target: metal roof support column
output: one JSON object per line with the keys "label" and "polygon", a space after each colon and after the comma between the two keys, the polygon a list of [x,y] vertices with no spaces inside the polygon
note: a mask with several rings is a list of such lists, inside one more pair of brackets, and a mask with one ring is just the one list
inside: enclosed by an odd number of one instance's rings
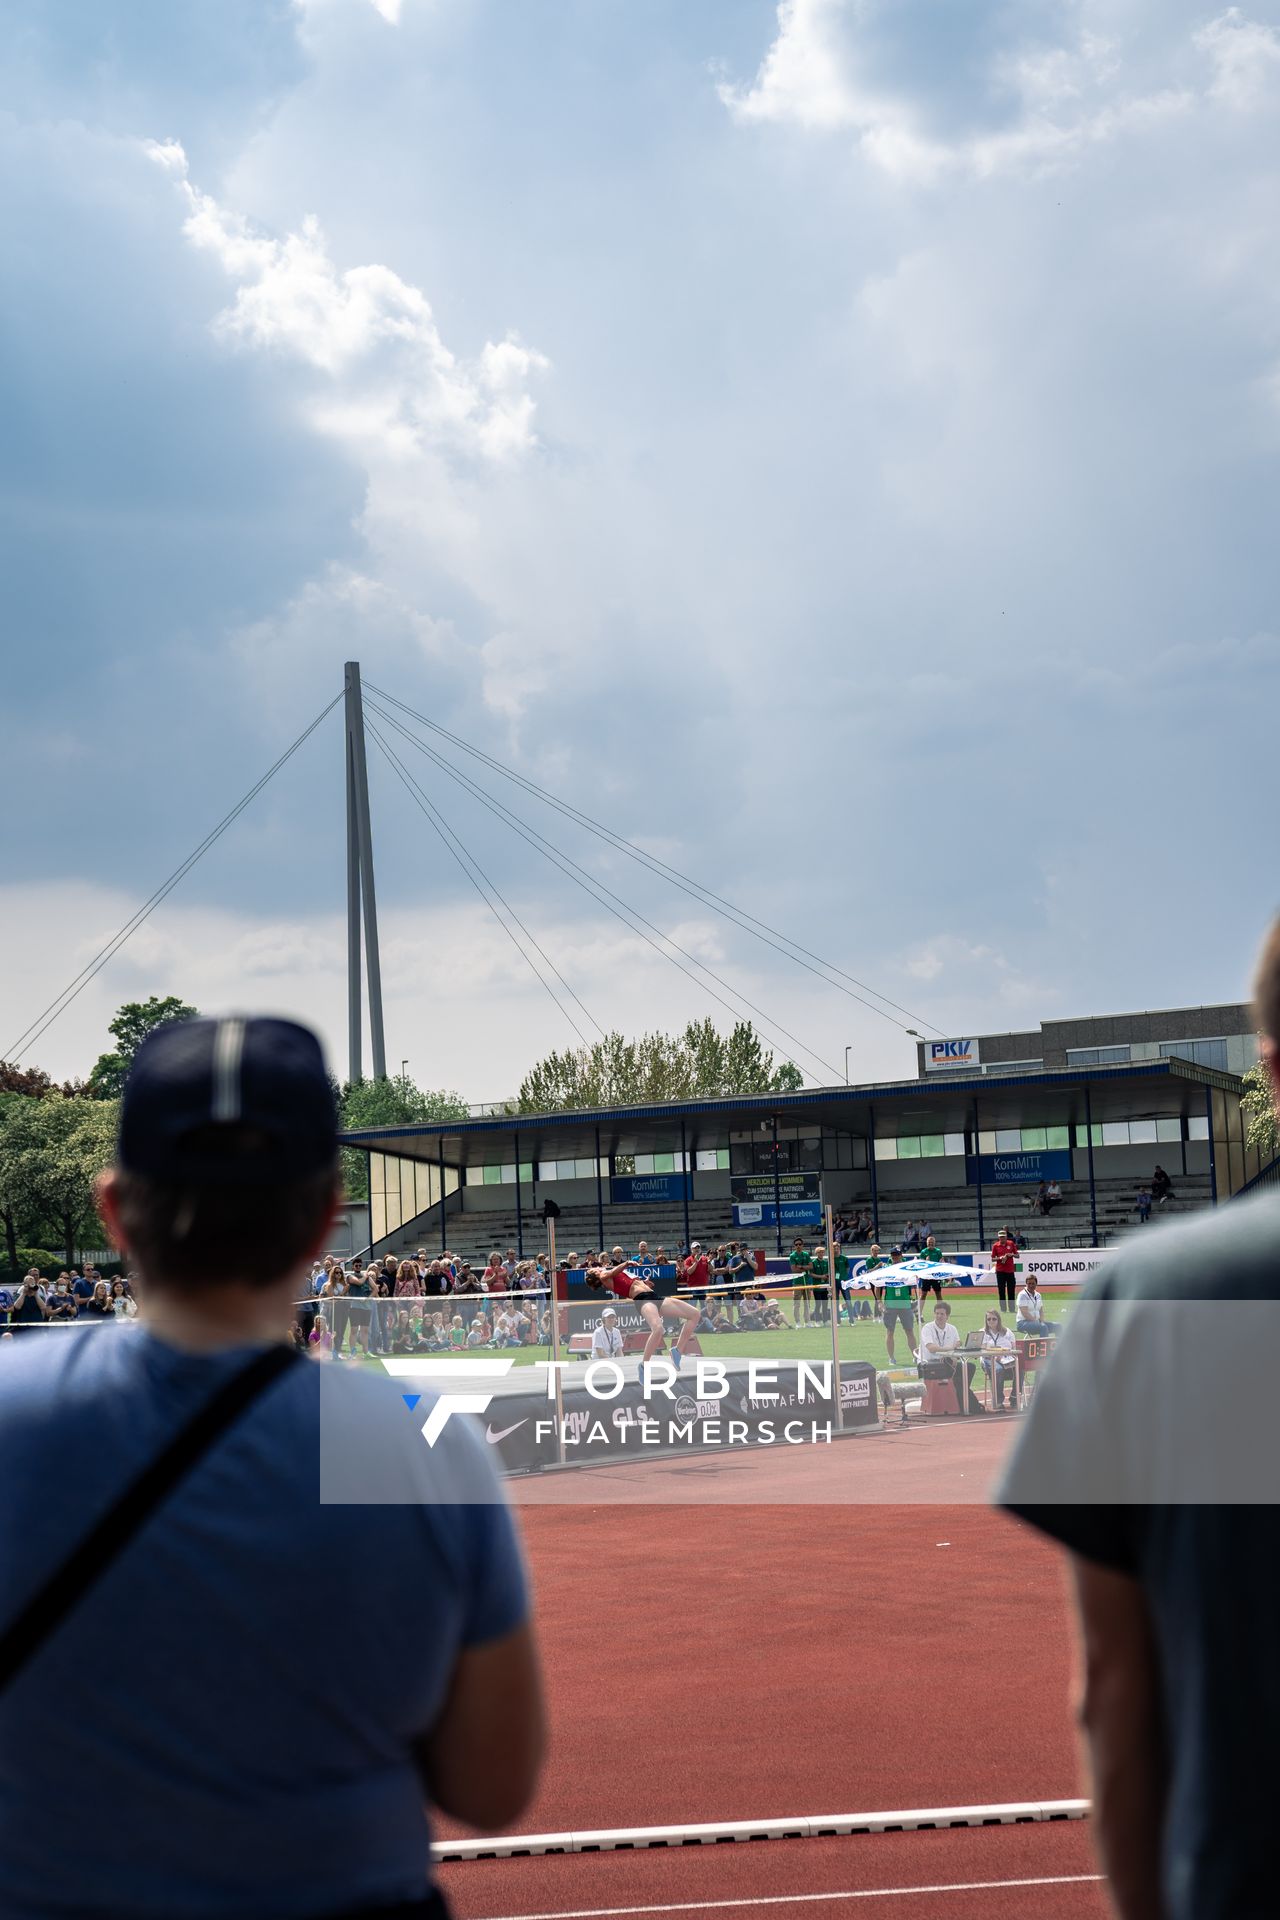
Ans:
{"label": "metal roof support column", "polygon": [[603,1180],[601,1170],[601,1139],[600,1130],[597,1125],[595,1133],[596,1191],[597,1217],[597,1250],[603,1250],[604,1242]]}
{"label": "metal roof support column", "polygon": [[1087,1149],[1090,1197],[1091,1227],[1092,1244],[1095,1249],[1098,1245],[1097,1204],[1090,1089],[1087,1081],[1084,1088],[1085,1100]]}
{"label": "metal roof support column", "polygon": [[985,1248],[986,1240],[985,1229],[978,1103],[976,1097],[973,1102],[972,1115],[974,1158],[976,1178],[976,1188],[979,1250]]}
{"label": "metal roof support column", "polygon": [[518,1130],[513,1130],[513,1136],[515,1159],[515,1181],[517,1218],[516,1223],[517,1259],[523,1259],[522,1192],[521,1182],[520,1139]]}
{"label": "metal roof support column", "polygon": [[1218,1202],[1218,1188],[1214,1131],[1213,1091],[1210,1086],[1206,1086],[1205,1095],[1208,1132],[1208,1154],[1211,1191],[1211,1204],[1216,1206]]}
{"label": "metal roof support column", "polygon": [[447,1251],[447,1215],[445,1181],[445,1167],[443,1141],[441,1136],[438,1152],[439,1194],[441,1237],[441,1253]]}
{"label": "metal roof support column", "polygon": [[781,1208],[781,1192],[777,1114],[772,1117],[773,1180],[774,1188],[776,1242],[776,1251],[779,1258],[783,1252],[783,1242]]}
{"label": "metal roof support column", "polygon": [[880,1237],[878,1207],[878,1188],[876,1166],[876,1137],[874,1105],[868,1105],[868,1129],[867,1144],[872,1220],[872,1241],[878,1244]]}
{"label": "metal roof support column", "polygon": [[681,1146],[682,1182],[684,1237],[686,1251],[690,1244],[690,1178],[688,1168],[687,1138],[685,1121],[682,1116],[680,1134]]}

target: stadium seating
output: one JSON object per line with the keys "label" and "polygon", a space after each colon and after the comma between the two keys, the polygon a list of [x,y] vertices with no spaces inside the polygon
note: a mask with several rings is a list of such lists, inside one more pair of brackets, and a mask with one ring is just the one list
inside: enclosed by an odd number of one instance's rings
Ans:
{"label": "stadium seating", "polygon": [[[1077,1181],[1064,1187],[1064,1201],[1046,1219],[1027,1208],[1032,1188],[983,1189],[984,1241],[988,1247],[1007,1220],[1032,1249],[1090,1245],[1092,1240],[1088,1185]],[[979,1244],[976,1195],[968,1186],[890,1192],[880,1196],[880,1240],[886,1249],[901,1238],[908,1219],[927,1220],[943,1253],[974,1250]],[[1097,1181],[1098,1238],[1101,1244],[1112,1244],[1131,1231],[1157,1231],[1163,1220],[1211,1204],[1207,1177],[1177,1176],[1174,1199],[1165,1210],[1156,1209],[1150,1227],[1139,1228],[1133,1204],[1137,1181],[1108,1179]],[[673,1252],[685,1236],[682,1204],[667,1202],[640,1207],[604,1205],[604,1241],[633,1250],[639,1237]],[[450,1211],[447,1234],[450,1249],[481,1264],[490,1249],[517,1245],[516,1217],[514,1209],[478,1212]],[[728,1198],[691,1201],[689,1213],[691,1234],[707,1248],[734,1238],[775,1251],[773,1228],[736,1229]],[[565,1206],[556,1225],[558,1254],[599,1247],[598,1217],[595,1206]],[[397,1235],[391,1250],[400,1253],[422,1246],[432,1253],[441,1245],[438,1215],[433,1213]],[[539,1211],[525,1210],[523,1220],[524,1252],[530,1256],[546,1247],[546,1229]],[[844,1204],[849,1211],[870,1203],[869,1192]],[[784,1246],[790,1246],[793,1234],[784,1228]]]}

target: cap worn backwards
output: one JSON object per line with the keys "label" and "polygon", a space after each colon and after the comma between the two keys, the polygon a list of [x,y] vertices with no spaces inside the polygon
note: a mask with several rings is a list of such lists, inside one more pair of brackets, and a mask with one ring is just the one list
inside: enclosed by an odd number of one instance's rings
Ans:
{"label": "cap worn backwards", "polygon": [[258,1185],[301,1178],[334,1163],[338,1145],[335,1103],[319,1041],[309,1029],[285,1019],[237,1016],[218,1019],[202,1017],[171,1023],[149,1035],[137,1052],[122,1097],[118,1144],[120,1165],[137,1174],[199,1186]]}

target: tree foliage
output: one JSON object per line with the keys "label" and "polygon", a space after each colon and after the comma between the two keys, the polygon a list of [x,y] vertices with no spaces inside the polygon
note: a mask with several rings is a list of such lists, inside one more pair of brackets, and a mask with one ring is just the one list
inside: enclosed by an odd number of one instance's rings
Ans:
{"label": "tree foliage", "polygon": [[37,1067],[23,1067],[11,1062],[0,1061],[0,1094],[19,1094],[38,1099],[51,1092],[58,1091],[68,1097],[79,1097],[87,1092],[86,1084],[82,1081],[64,1082],[58,1087],[47,1072]]}
{"label": "tree foliage", "polygon": [[144,1002],[124,1003],[107,1029],[116,1041],[115,1049],[100,1056],[90,1074],[87,1090],[93,1098],[105,1100],[118,1099],[134,1058],[144,1039],[157,1029],[178,1020],[196,1017],[199,1010],[173,995],[162,998],[152,995]]}
{"label": "tree foliage", "polygon": [[[336,1090],[342,1129],[353,1130],[469,1118],[469,1105],[457,1091],[419,1088],[409,1076],[403,1075],[356,1081]],[[349,1200],[368,1198],[367,1164],[363,1150],[350,1148],[342,1150],[344,1189]]]}
{"label": "tree foliage", "polygon": [[99,1235],[94,1195],[94,1180],[113,1158],[117,1121],[117,1102],[78,1099],[52,1093],[40,1098],[14,1095],[0,1099],[0,1207],[11,1264],[16,1264],[16,1234],[20,1229],[32,1237],[44,1227],[55,1228],[69,1265],[74,1261],[76,1242],[88,1232]]}
{"label": "tree foliage", "polygon": [[1248,1120],[1247,1145],[1258,1151],[1264,1162],[1275,1158],[1280,1151],[1280,1123],[1277,1119],[1275,1099],[1268,1071],[1263,1062],[1258,1062],[1243,1075],[1242,1106]]}
{"label": "tree foliage", "polygon": [[738,1022],[726,1038],[709,1019],[690,1023],[681,1034],[649,1033],[633,1041],[614,1031],[589,1047],[552,1053],[532,1068],[520,1086],[515,1110],[522,1113],[608,1107],[794,1090],[803,1083],[799,1070],[790,1061],[777,1066],[750,1021]]}

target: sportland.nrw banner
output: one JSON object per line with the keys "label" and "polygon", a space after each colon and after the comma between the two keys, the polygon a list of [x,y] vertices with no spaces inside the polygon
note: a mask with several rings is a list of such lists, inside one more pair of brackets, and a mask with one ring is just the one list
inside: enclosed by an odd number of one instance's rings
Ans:
{"label": "sportland.nrw banner", "polygon": [[[1084,1248],[1080,1249],[1027,1249],[1019,1254],[1016,1266],[1019,1275],[1034,1274],[1040,1284],[1059,1288],[1085,1284],[1099,1265],[1115,1252],[1114,1248]],[[977,1270],[988,1270],[991,1266],[989,1251],[976,1251],[947,1256],[957,1265],[971,1265]],[[976,1284],[994,1284],[994,1272],[984,1272],[983,1279]]]}
{"label": "sportland.nrw banner", "polygon": [[[1115,1252],[1114,1248],[1082,1249],[1028,1249],[1019,1255],[1016,1265],[1017,1275],[1034,1274],[1040,1284],[1058,1288],[1085,1285],[1099,1265]],[[948,1269],[971,1267],[975,1276],[971,1282],[949,1273],[949,1285],[996,1286],[989,1252],[973,1250],[945,1254],[945,1264]],[[882,1284],[890,1268],[884,1267],[871,1274],[864,1273],[864,1257],[851,1261],[851,1277],[855,1283]],[[767,1262],[770,1277],[781,1274],[786,1263],[772,1258]]]}

